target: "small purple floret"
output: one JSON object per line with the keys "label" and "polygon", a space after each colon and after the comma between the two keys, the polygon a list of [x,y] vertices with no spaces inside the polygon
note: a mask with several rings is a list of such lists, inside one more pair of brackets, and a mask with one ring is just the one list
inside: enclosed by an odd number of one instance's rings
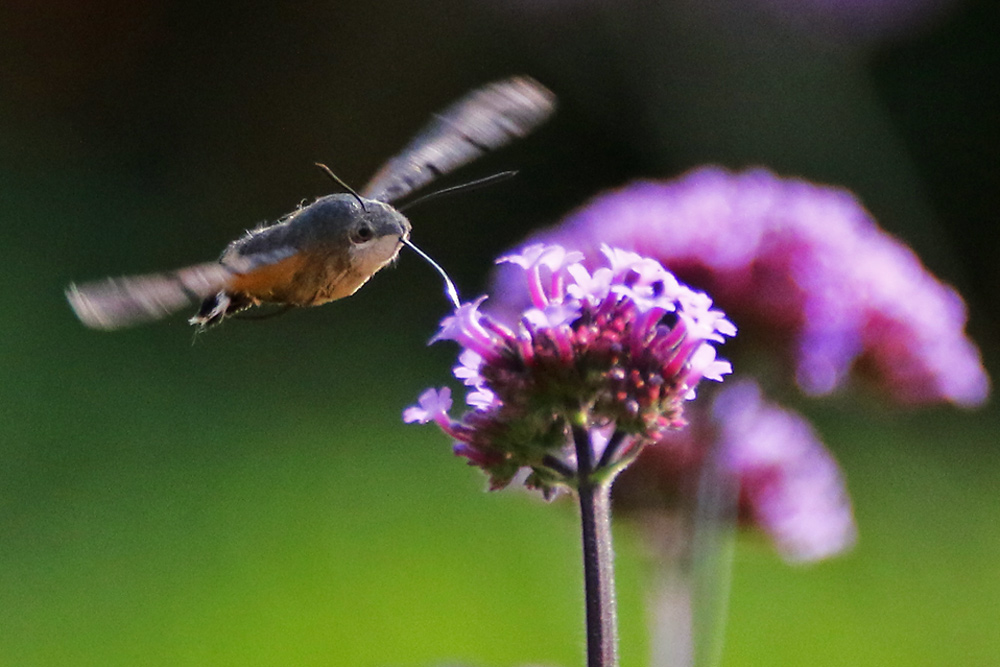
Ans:
{"label": "small purple floret", "polygon": [[403,413],[403,422],[408,423],[427,423],[431,421],[441,422],[446,421],[450,423],[447,414],[452,405],[451,390],[446,387],[440,390],[428,389],[418,398],[418,405],[407,408]]}

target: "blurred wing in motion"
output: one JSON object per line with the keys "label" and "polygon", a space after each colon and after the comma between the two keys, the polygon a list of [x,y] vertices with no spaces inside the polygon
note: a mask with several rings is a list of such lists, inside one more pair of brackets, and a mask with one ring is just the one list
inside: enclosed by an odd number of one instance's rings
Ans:
{"label": "blurred wing in motion", "polygon": [[548,118],[555,110],[555,95],[530,77],[518,76],[490,84],[470,93],[439,114],[407,147],[383,166],[361,192],[362,196],[390,203],[426,185],[436,178],[505,145],[513,139],[525,136]]}
{"label": "blurred wing in motion", "polygon": [[71,284],[66,292],[70,304],[77,316],[86,326],[97,329],[112,330],[162,318],[183,308],[201,301],[222,289],[233,275],[233,271],[216,262],[187,267],[173,272],[105,279],[79,285]]}
{"label": "blurred wing in motion", "polygon": [[234,276],[245,273],[288,257],[292,250],[282,249],[279,251],[235,258],[225,264],[214,262],[195,265],[168,272],[105,279],[79,285],[71,284],[66,291],[67,298],[73,310],[83,324],[93,329],[113,330],[163,318],[185,307],[199,303],[223,290]]}

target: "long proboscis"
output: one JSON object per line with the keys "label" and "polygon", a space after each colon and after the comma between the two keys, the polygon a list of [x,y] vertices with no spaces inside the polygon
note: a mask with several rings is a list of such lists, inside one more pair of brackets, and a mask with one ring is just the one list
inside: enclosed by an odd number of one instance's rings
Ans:
{"label": "long proboscis", "polygon": [[431,257],[408,239],[402,238],[401,242],[420,256],[432,266],[443,278],[445,285],[445,292],[457,310],[461,303],[457,289],[453,281],[444,269]]}

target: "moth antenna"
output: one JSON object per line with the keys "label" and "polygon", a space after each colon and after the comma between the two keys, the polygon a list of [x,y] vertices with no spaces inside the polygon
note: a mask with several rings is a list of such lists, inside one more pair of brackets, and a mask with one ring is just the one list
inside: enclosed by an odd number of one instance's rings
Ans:
{"label": "moth antenna", "polygon": [[363,210],[367,211],[362,197],[349,185],[334,173],[329,167],[324,164],[316,162],[315,165],[320,168],[323,172],[337,184],[344,188],[349,193],[355,197],[361,206]]}
{"label": "moth antenna", "polygon": [[443,196],[465,191],[472,190],[496,184],[512,178],[519,173],[515,170],[501,172],[479,179],[434,191],[419,197],[397,208],[401,212],[406,210],[418,204]]}
{"label": "moth antenna", "polygon": [[445,283],[445,292],[457,310],[460,306],[460,299],[456,288],[453,282],[444,269],[434,260],[411,241],[401,237],[401,242],[410,248],[429,263],[442,276]]}

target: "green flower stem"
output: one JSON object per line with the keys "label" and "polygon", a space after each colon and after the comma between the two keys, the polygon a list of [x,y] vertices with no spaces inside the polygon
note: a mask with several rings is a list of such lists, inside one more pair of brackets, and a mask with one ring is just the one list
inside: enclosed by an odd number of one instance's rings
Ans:
{"label": "green flower stem", "polygon": [[592,449],[589,434],[585,428],[573,427],[578,463],[577,491],[581,514],[586,610],[588,667],[618,667],[617,613],[614,581],[612,540],[610,520],[610,499],[611,479],[595,473]]}

